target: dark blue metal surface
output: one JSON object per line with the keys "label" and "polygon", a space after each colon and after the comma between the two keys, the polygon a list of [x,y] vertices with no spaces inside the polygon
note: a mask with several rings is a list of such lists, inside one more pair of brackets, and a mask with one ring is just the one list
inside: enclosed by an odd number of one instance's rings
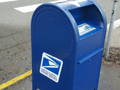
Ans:
{"label": "dark blue metal surface", "polygon": [[[102,10],[96,2],[88,0],[79,0],[77,1],[68,1],[57,3],[47,3],[42,5],[37,8],[33,15],[31,26],[32,46],[32,68],[33,72],[32,76],[33,86],[33,90],[35,90],[38,88],[41,90],[97,90],[98,86],[99,77],[102,58],[106,29],[106,19],[104,14]],[[59,82],[57,83],[40,73],[40,66],[43,52],[49,53],[49,54],[58,58],[63,61],[63,65],[59,80]],[[82,35],[80,35],[80,25],[84,24],[85,23],[95,28],[95,29]],[[88,29],[89,31],[89,27],[87,27]]]}

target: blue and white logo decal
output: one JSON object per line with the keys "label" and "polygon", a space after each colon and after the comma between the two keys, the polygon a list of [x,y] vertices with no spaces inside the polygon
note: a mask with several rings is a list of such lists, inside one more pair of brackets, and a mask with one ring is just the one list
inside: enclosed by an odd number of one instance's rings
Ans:
{"label": "blue and white logo decal", "polygon": [[44,52],[42,55],[42,58],[40,68],[40,73],[52,80],[57,83],[59,82],[59,80],[62,68],[63,64],[63,61],[59,59]]}

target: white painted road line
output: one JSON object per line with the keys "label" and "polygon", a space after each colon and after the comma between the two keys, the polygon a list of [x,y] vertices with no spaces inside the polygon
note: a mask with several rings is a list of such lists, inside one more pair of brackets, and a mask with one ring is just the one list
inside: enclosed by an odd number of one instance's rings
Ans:
{"label": "white painted road line", "polygon": [[34,11],[39,5],[42,5],[40,4],[33,4],[35,5],[31,5],[22,7],[14,8],[16,10],[23,13],[26,13]]}
{"label": "white painted road line", "polygon": [[113,28],[115,29],[119,27],[120,27],[120,19],[119,19],[115,21],[114,22],[114,27]]}
{"label": "white painted road line", "polygon": [[[113,29],[115,29],[119,27],[120,27],[120,19],[116,20],[115,20],[113,25]],[[110,24],[108,24],[107,27],[108,30],[110,25]]]}
{"label": "white painted road line", "polygon": [[16,0],[0,0],[0,3],[10,2],[14,1],[18,1]]}
{"label": "white painted road line", "polygon": [[[25,13],[33,12],[38,6],[42,4],[42,3],[38,4],[37,4],[26,6],[14,8],[16,10],[20,12]],[[59,0],[57,1],[53,1],[50,3],[55,3],[65,1],[67,0]]]}

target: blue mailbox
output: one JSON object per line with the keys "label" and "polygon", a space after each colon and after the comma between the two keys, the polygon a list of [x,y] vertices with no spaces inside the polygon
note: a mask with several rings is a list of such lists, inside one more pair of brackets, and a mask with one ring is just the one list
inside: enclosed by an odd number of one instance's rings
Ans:
{"label": "blue mailbox", "polygon": [[104,43],[106,31],[106,19],[104,14],[99,6],[95,1],[85,0],[78,0],[74,1],[65,1],[53,3],[46,3],[39,6],[34,13],[32,19],[31,31],[32,37],[32,67],[33,75],[32,73],[33,89],[31,90],[86,90],[97,90],[98,86],[100,71],[101,66]]}

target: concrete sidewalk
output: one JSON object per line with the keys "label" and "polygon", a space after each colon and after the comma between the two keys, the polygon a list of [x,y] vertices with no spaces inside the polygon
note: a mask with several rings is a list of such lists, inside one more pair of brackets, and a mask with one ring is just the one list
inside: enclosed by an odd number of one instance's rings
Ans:
{"label": "concrete sidewalk", "polygon": [[113,30],[112,35],[111,43],[111,47],[119,47],[120,49],[120,27],[116,28],[118,29]]}

